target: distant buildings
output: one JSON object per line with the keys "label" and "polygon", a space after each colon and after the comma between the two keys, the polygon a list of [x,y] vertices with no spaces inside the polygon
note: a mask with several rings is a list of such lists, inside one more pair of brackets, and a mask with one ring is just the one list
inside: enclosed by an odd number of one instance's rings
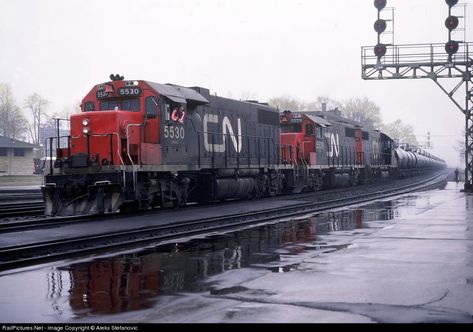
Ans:
{"label": "distant buildings", "polygon": [[33,150],[37,148],[37,146],[29,143],[9,138],[4,136],[0,136],[0,176],[23,175],[32,175],[34,172]]}

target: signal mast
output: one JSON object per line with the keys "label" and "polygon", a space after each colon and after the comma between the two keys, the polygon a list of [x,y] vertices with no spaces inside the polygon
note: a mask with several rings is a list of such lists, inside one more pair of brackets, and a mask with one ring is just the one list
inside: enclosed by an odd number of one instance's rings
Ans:
{"label": "signal mast", "polygon": [[[376,46],[363,46],[361,50],[362,70],[362,79],[367,80],[413,79],[431,79],[448,97],[465,116],[465,192],[473,193],[473,59],[470,53],[470,49],[473,53],[473,43],[466,41],[466,32],[462,41],[453,39],[453,33],[459,31],[460,18],[466,25],[466,9],[463,16],[454,15],[454,10],[458,9],[458,0],[445,0],[448,7],[448,16],[445,21],[445,26],[448,31],[448,39],[446,43],[414,44],[395,45],[393,40],[392,44],[383,43],[381,38],[387,27],[389,20],[383,19],[381,14],[386,10],[387,0],[375,0],[374,5],[378,12],[378,16],[373,28],[378,34]],[[445,83],[456,79],[456,85],[450,89]]]}

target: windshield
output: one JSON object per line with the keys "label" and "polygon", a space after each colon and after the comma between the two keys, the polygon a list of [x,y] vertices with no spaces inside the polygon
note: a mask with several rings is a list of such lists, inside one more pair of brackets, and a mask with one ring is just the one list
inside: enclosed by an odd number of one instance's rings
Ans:
{"label": "windshield", "polygon": [[100,102],[100,111],[111,110],[120,110],[138,112],[140,111],[140,101],[137,97],[132,99],[110,100]]}
{"label": "windshield", "polygon": [[302,132],[302,124],[291,124],[289,125],[281,125],[281,132],[284,133],[298,133]]}

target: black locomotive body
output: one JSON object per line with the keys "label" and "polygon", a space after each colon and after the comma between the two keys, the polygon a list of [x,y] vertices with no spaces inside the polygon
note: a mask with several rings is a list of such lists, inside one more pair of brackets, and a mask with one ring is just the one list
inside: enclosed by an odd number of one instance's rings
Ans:
{"label": "black locomotive body", "polygon": [[[178,142],[166,132],[166,127],[174,127],[173,121],[166,118],[162,134],[163,163],[172,169],[174,165],[185,165],[175,170],[180,182],[184,178],[189,184],[188,197],[185,201],[205,201],[222,200],[230,198],[246,198],[257,197],[270,194],[275,194],[280,191],[279,176],[276,171],[279,164],[279,111],[266,105],[253,102],[239,101],[210,95],[208,90],[203,88],[193,88],[209,102],[196,105],[188,101],[185,125],[186,138]],[[180,156],[178,150],[183,151]]]}
{"label": "black locomotive body", "polygon": [[46,175],[43,189],[46,205],[46,214],[66,215],[115,212],[119,210],[147,208],[156,206],[165,207],[185,205],[189,202],[204,202],[234,198],[250,198],[277,194],[281,189],[281,175],[277,171],[280,158],[279,133],[279,113],[277,109],[255,102],[239,101],[211,95],[207,89],[198,87],[191,88],[145,81],[113,81],[96,86],[83,100],[83,113],[71,116],[71,134],[67,148],[58,149],[58,158],[50,174]]}

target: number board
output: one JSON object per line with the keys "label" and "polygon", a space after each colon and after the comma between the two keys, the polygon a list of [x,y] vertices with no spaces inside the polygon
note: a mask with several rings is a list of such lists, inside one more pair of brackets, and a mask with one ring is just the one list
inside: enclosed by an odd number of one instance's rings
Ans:
{"label": "number board", "polygon": [[139,87],[120,87],[122,88],[118,88],[118,95],[121,96],[138,96],[142,94],[142,89]]}
{"label": "number board", "polygon": [[108,97],[108,92],[107,92],[103,90],[99,90],[101,91],[97,91],[96,94],[96,98],[99,99],[103,99]]}
{"label": "number board", "polygon": [[301,118],[292,118],[291,121],[291,123],[302,123],[303,121],[303,119]]}

